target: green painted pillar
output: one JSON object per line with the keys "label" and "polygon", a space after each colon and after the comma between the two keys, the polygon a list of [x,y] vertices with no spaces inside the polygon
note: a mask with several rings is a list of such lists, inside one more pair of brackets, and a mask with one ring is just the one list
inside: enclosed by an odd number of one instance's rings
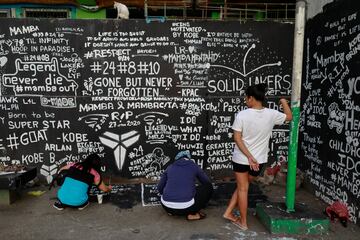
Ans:
{"label": "green painted pillar", "polygon": [[298,138],[299,121],[300,115],[300,108],[297,102],[291,102],[291,110],[292,108],[293,119],[290,125],[290,138],[288,158],[287,184],[286,185],[286,201],[287,211],[290,212],[295,211],[294,207],[295,203],[296,180],[297,160]]}
{"label": "green painted pillar", "polygon": [[295,211],[295,200],[296,180],[297,160],[298,138],[300,111],[301,86],[302,74],[303,47],[305,28],[305,7],[306,5],[305,0],[297,0],[296,5],[296,14],[294,34],[293,68],[292,75],[292,85],[291,106],[293,117],[291,124],[290,133],[290,138],[288,158],[288,170],[287,174],[286,197],[286,203],[287,211],[291,212]]}

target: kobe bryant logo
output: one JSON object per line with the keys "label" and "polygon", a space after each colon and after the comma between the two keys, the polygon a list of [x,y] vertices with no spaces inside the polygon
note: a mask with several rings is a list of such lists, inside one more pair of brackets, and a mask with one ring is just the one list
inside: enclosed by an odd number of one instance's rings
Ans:
{"label": "kobe bryant logo", "polygon": [[140,136],[137,131],[132,131],[120,135],[116,134],[106,131],[103,135],[99,137],[101,143],[108,147],[109,147],[114,150],[114,155],[116,164],[118,169],[121,170],[124,164],[126,153],[127,148],[129,147],[139,140]]}

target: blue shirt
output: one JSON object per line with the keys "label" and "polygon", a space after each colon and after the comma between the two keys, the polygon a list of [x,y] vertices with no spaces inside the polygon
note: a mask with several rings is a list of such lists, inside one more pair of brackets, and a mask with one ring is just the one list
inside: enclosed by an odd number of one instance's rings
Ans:
{"label": "blue shirt", "polygon": [[63,184],[59,190],[57,195],[59,200],[64,204],[72,206],[79,206],[85,204],[88,200],[88,194],[87,194],[89,186],[87,183],[68,177],[66,177],[64,182]]}
{"label": "blue shirt", "polygon": [[200,167],[192,161],[186,158],[182,158],[177,160],[166,169],[161,178],[157,188],[160,193],[165,201],[172,202],[187,202],[193,199],[195,195],[196,191],[196,186],[195,184],[197,179],[203,184],[210,183],[210,180]]}

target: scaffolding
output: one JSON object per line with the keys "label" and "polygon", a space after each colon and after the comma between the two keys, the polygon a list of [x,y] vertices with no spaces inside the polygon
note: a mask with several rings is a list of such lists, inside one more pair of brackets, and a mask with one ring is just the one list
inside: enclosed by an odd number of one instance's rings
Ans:
{"label": "scaffolding", "polygon": [[183,19],[203,19],[226,20],[237,20],[241,21],[252,20],[257,20],[288,21],[293,22],[295,19],[295,3],[248,3],[244,1],[240,2],[229,2],[226,0],[221,1],[199,0],[195,1],[189,0],[180,0],[176,1],[162,0],[144,0],[144,13],[145,17],[150,17],[154,15],[163,17],[166,19],[172,18]]}
{"label": "scaffolding", "polygon": [[[127,6],[130,12],[130,18],[147,18],[145,19],[157,18],[164,22],[167,19],[202,19],[206,20],[210,19],[215,20],[236,20],[240,21],[255,20],[260,21],[265,20],[295,22],[295,0],[278,0],[274,1],[266,0],[206,0],[117,0]],[[46,3],[53,2],[72,5],[80,0],[53,0],[49,1],[41,0],[6,0],[1,3],[11,4],[20,2],[36,4],[37,3]],[[112,8],[115,0],[97,0],[98,7],[105,8]],[[11,17],[13,14],[7,9],[1,9],[0,3],[0,17]],[[53,17],[57,17],[56,13]]]}

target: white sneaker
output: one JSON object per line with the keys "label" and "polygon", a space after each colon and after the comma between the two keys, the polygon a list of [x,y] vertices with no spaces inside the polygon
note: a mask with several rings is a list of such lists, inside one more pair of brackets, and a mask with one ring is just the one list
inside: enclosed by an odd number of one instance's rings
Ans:
{"label": "white sneaker", "polygon": [[64,207],[60,202],[56,201],[53,205],[54,208],[60,211],[65,209],[64,208]]}
{"label": "white sneaker", "polygon": [[83,206],[78,208],[78,210],[82,210],[86,208],[89,204],[89,202],[87,202],[87,204]]}

